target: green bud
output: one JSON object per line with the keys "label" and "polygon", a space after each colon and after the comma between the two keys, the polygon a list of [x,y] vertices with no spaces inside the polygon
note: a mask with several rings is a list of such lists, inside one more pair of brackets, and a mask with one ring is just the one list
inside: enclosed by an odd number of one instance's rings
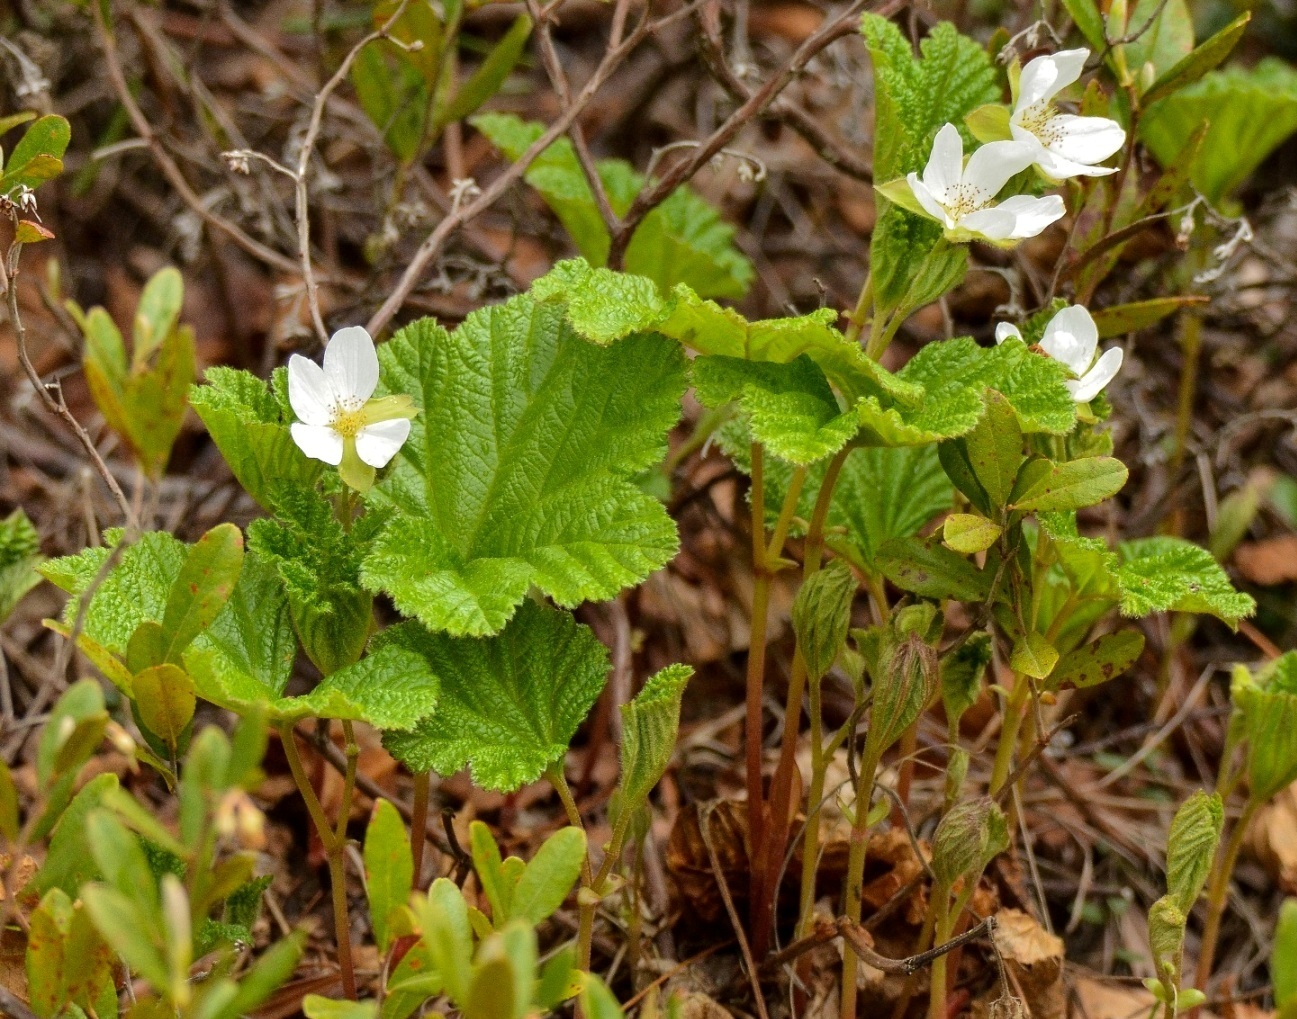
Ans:
{"label": "green bud", "polygon": [[1001,810],[989,796],[957,803],[941,820],[934,835],[932,869],[940,886],[950,889],[961,877],[975,878],[995,856],[1008,847],[1007,823]]}
{"label": "green bud", "polygon": [[1167,856],[1167,886],[1169,895],[1181,912],[1187,914],[1199,897],[1207,879],[1221,835],[1224,817],[1223,805],[1220,795],[1198,791],[1185,802],[1177,812],[1170,827]]}
{"label": "green bud", "polygon": [[792,606],[792,623],[809,678],[817,682],[830,670],[845,645],[849,628],[852,603],[857,589],[857,581],[849,566],[842,560],[835,560],[809,578],[800,588]]}
{"label": "green bud", "polygon": [[874,683],[870,725],[866,752],[877,759],[886,749],[894,744],[923,711],[936,689],[939,669],[936,651],[913,632],[901,642],[886,650]]}

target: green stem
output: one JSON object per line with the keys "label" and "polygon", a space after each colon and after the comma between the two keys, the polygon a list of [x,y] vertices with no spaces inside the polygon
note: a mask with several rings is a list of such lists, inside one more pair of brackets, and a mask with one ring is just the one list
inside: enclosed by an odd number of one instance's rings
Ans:
{"label": "green stem", "polygon": [[820,683],[812,680],[807,690],[810,724],[811,775],[807,800],[807,815],[803,833],[802,864],[798,919],[795,934],[796,940],[808,935],[814,906],[819,846],[820,816],[826,778],[827,762],[823,745],[823,725],[821,713]]}
{"label": "green stem", "polygon": [[[859,923],[862,911],[862,885],[868,842],[870,805],[877,769],[882,753],[869,745],[867,740],[865,756],[862,762],[854,808],[845,891],[845,916],[854,923]],[[854,1019],[856,1012],[858,958],[849,951],[844,957],[841,1006],[839,1012],[840,1019]]]}
{"label": "green stem", "polygon": [[[978,875],[970,875],[965,878],[965,886],[956,897],[952,908],[949,899],[949,890],[941,889],[937,901],[935,924],[934,949],[938,949],[950,942],[955,927],[977,886]],[[947,1019],[947,953],[942,953],[933,960],[931,971],[931,984],[929,1008],[929,1019]]]}
{"label": "green stem", "polygon": [[430,799],[430,771],[424,771],[413,774],[413,801],[410,826],[413,867],[413,886],[416,890],[422,888],[422,870],[427,831],[427,823]]}
{"label": "green stem", "polygon": [[[1196,972],[1195,987],[1205,992],[1212,973],[1214,958],[1224,911],[1227,903],[1230,880],[1249,825],[1252,818],[1262,804],[1250,797],[1227,842],[1217,857],[1208,888],[1207,901],[1208,912],[1204,927]],[[1195,1008],[1192,1013],[1197,1014],[1199,1010]]]}
{"label": "green stem", "polygon": [[[356,1000],[356,984],[351,950],[349,912],[345,883],[346,821],[350,811],[350,795],[345,793],[336,830],[331,826],[301,761],[292,724],[284,722],[278,729],[292,776],[326,851],[331,881],[338,958],[344,993],[349,1000]],[[359,754],[348,722],[345,726],[348,738],[348,759],[346,789],[354,790],[356,758]]]}
{"label": "green stem", "polygon": [[872,274],[867,273],[855,306],[852,312],[848,317],[848,323],[844,337],[853,342],[857,341],[863,329],[864,324],[870,317],[872,309],[873,297]]}
{"label": "green stem", "polygon": [[989,787],[989,794],[993,797],[1000,792],[1011,771],[1030,688],[1024,677],[1015,675],[1014,686],[1007,698],[995,761]]}

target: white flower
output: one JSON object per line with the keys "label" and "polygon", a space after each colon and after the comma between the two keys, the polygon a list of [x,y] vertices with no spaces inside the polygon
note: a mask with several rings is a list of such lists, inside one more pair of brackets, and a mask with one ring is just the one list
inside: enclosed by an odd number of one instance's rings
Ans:
{"label": "white flower", "polygon": [[1009,124],[1013,139],[1028,146],[1033,154],[1033,161],[1046,176],[1057,181],[1076,176],[1100,176],[1115,172],[1115,168],[1096,165],[1116,153],[1125,142],[1125,131],[1116,121],[1101,117],[1089,117],[1060,113],[1052,101],[1059,92],[1078,79],[1090,51],[1082,48],[1034,58],[1021,71],[1016,102]]}
{"label": "white flower", "polygon": [[[1088,311],[1082,306],[1074,305],[1062,309],[1048,322],[1038,346],[1049,356],[1063,363],[1077,378],[1064,381],[1077,403],[1087,403],[1106,387],[1118,373],[1123,360],[1123,350],[1119,347],[1110,348],[1095,361],[1099,337],[1096,324]],[[995,337],[998,344],[1010,337],[1023,338],[1018,328],[1010,323],[1002,322],[997,325]]]}
{"label": "white flower", "polygon": [[909,188],[924,211],[943,225],[947,236],[954,240],[982,239],[1001,244],[1035,236],[1065,214],[1063,199],[1055,194],[1041,198],[1025,195],[1013,196],[996,205],[994,199],[1010,178],[1032,164],[1033,152],[1027,145],[1012,141],[991,142],[978,148],[964,165],[962,138],[954,125],[947,124],[937,133],[930,157],[921,177],[912,171],[907,177]]}
{"label": "white flower", "polygon": [[365,328],[349,326],[335,333],[326,346],[322,367],[300,355],[293,355],[288,364],[288,394],[291,407],[299,420],[290,426],[293,439],[306,456],[339,467],[343,480],[351,487],[364,492],[373,484],[374,471],[387,465],[408,437],[414,410],[409,397],[401,395],[371,400],[378,383],[379,367],[375,346]]}

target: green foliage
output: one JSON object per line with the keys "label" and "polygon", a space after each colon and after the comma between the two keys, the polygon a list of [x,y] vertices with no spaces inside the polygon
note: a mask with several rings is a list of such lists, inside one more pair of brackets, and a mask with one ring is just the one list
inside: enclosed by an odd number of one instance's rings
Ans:
{"label": "green foliage", "polygon": [[393,914],[405,911],[413,886],[413,861],[410,844],[400,813],[386,800],[378,800],[366,831],[363,854],[367,894],[373,931],[380,953],[387,953],[397,927]]}
{"label": "green foliage", "polygon": [[881,546],[875,560],[878,570],[901,589],[932,599],[953,599],[972,602],[983,602],[990,594],[992,577],[958,554],[934,540],[909,537],[891,539]]}
{"label": "green foliage", "polygon": [[[1024,460],[1022,432],[1015,411],[1004,396],[994,390],[988,390],[986,396],[986,412],[976,426],[963,439],[963,448],[966,452],[967,460],[981,492],[985,493],[992,507],[1001,508],[1007,505]],[[974,494],[964,493],[972,499]]]}
{"label": "green foliage", "polygon": [[968,337],[928,344],[896,374],[897,379],[913,386],[924,395],[915,404],[895,400],[883,402],[867,395],[858,405],[863,434],[879,445],[919,445],[967,435],[982,418],[984,391],[989,388],[1003,395],[1014,410],[1023,433],[1066,434],[1076,422],[1075,404],[1063,383],[1068,376],[1066,368],[1056,360],[1033,353],[1022,342],[1012,338],[992,348],[984,348]]}
{"label": "green foliage", "polygon": [[73,901],[63,890],[56,887],[47,893],[29,919],[26,960],[29,1004],[40,1019],[55,1019],[71,1006],[106,1017],[116,1016],[117,1002],[114,978],[115,953],[91,922],[84,904]]}
{"label": "green foliage", "polygon": [[939,683],[941,697],[951,732],[957,731],[959,720],[981,695],[983,678],[992,658],[992,645],[990,635],[984,631],[978,631],[973,633],[963,642],[943,656],[940,662]]}
{"label": "green foliage", "polygon": [[1024,635],[1015,641],[1011,653],[1009,663],[1014,672],[1039,680],[1049,676],[1059,661],[1059,653],[1046,637],[1038,633],[1032,632]]}
{"label": "green foliage", "polygon": [[946,546],[961,554],[970,554],[985,551],[995,543],[1003,532],[1001,526],[986,518],[975,514],[955,513],[946,517],[942,526],[942,540]]}
{"label": "green foliage", "polygon": [[411,164],[433,145],[447,124],[466,118],[499,91],[521,57],[531,34],[531,18],[521,14],[468,78],[456,84],[456,62],[463,10],[460,4],[441,6],[418,0],[402,7],[397,0],[384,0],[373,7],[374,29],[386,27],[390,40],[375,41],[359,51],[349,73],[361,106],[392,152],[402,163]]}
{"label": "green foliage", "polygon": [[469,765],[476,784],[509,792],[538,778],[548,766],[565,755],[572,736],[603,688],[608,672],[608,652],[588,628],[577,623],[569,614],[526,600],[502,632],[489,639],[458,638],[430,632],[414,623],[401,624],[384,632],[378,640],[383,648],[400,648],[421,657],[424,669],[440,679],[441,693],[436,712],[409,733],[387,733],[384,745],[414,771],[434,770],[448,776]]}
{"label": "green foliage", "polygon": [[[0,195],[9,199],[20,186],[33,189],[63,172],[62,158],[70,141],[70,126],[67,120],[58,115],[46,115],[30,123],[25,132],[3,165],[3,171],[0,175]],[[14,118],[7,118],[5,125],[6,130],[15,123]],[[16,115],[25,120],[28,114]]]}
{"label": "green foliage", "polygon": [[1246,767],[1251,799],[1262,804],[1297,779],[1297,652],[1290,651],[1253,676],[1242,666],[1236,667],[1231,687],[1231,698],[1247,747]]}
{"label": "green foliage", "polygon": [[665,432],[676,422],[684,384],[681,352],[657,336],[634,336],[602,349],[580,340],[563,321],[561,308],[520,297],[473,313],[451,334],[426,319],[405,328],[380,351],[383,392],[411,393],[421,411],[393,467],[370,494],[371,504],[393,510],[363,564],[362,581],[373,590],[388,592],[398,608],[436,630],[478,635],[499,631],[533,584],[564,607],[610,597],[665,564],[676,552],[675,526],[661,505],[634,484],[633,474],[657,463],[665,452]]}
{"label": "green foliage", "polygon": [[0,522],[0,622],[4,621],[22,599],[42,579],[36,568],[45,561],[40,552],[40,538],[31,522],[21,508],[17,508]]}
{"label": "green foliage", "polygon": [[189,399],[241,486],[266,510],[277,509],[277,493],[311,488],[324,474],[324,465],[319,461],[308,459],[293,442],[283,408],[265,383],[248,372],[224,367],[212,367],[205,372],[205,385],[191,387]]}
{"label": "green foliage", "polygon": [[[749,261],[734,247],[734,230],[723,222],[717,211],[688,186],[676,189],[665,201],[648,213],[633,234],[624,256],[626,272],[651,279],[661,294],[668,294],[678,282],[686,284],[702,297],[739,298],[745,295],[755,273]],[[529,167],[524,179],[537,190],[565,228],[581,255],[595,266],[606,265],[611,241],[594,195],[570,139],[563,137],[550,144]],[[472,124],[514,162],[544,133],[544,126],[507,114],[490,113],[473,118]],[[622,160],[601,160],[596,166],[614,213],[622,217],[648,181]]]}
{"label": "green foliage", "polygon": [[1221,567],[1207,551],[1187,541],[1170,537],[1155,537],[1122,543],[1120,547],[1121,564],[1116,573],[1122,614],[1129,616],[1141,616],[1160,611],[1194,612],[1214,615],[1234,628],[1239,619],[1252,615],[1256,604],[1249,595],[1235,591]]}
{"label": "green foliage", "polygon": [[1102,502],[1120,491],[1128,477],[1128,471],[1124,464],[1112,457],[1087,457],[1060,463],[1044,459],[1034,459],[1028,462],[1019,474],[1011,497],[1013,509],[1026,512],[1046,511],[1051,512],[1075,510]]}
{"label": "green foliage", "polygon": [[154,275],[144,287],[133,322],[132,349],[129,359],[121,333],[105,309],[96,306],[87,313],[70,300],[66,306],[85,337],[84,367],[88,388],[107,422],[132,449],[146,474],[155,479],[162,475],[184,418],[189,390],[195,378],[195,342],[192,328],[178,324],[183,298],[183,285],[178,271],[168,266]]}
{"label": "green foliage", "polygon": [[666,770],[675,749],[678,731],[681,699],[686,685],[693,674],[692,667],[677,664],[666,667],[650,678],[635,698],[620,708],[622,718],[621,777],[618,789],[618,811],[623,813],[637,809],[643,804]]}
{"label": "green foliage", "polygon": [[379,513],[368,513],[347,529],[335,517],[332,506],[314,490],[281,488],[276,501],[278,516],[254,521],[249,528],[250,547],[276,569],[286,591],[294,627],[309,658],[325,676],[358,661],[373,627],[372,613],[373,597],[360,583],[360,566],[385,518]]}
{"label": "green foliage", "polygon": [[1297,130],[1297,71],[1278,57],[1267,57],[1251,68],[1234,66],[1207,74],[1198,81],[1153,104],[1141,120],[1140,138],[1163,166],[1172,167],[1192,135],[1204,122],[1208,124],[1206,136],[1193,158],[1190,176],[1194,186],[1215,205],[1227,197],[1286,139]]}
{"label": "green foliage", "polygon": [[579,877],[586,858],[587,846],[585,834],[580,828],[562,828],[546,839],[531,861],[526,863],[515,857],[503,860],[489,828],[481,822],[474,821],[470,830],[474,867],[491,906],[493,927],[498,931],[519,920],[534,926],[548,919],[561,906]]}
{"label": "green foliage", "polygon": [[1121,675],[1137,661],[1144,648],[1144,634],[1131,630],[1103,635],[1062,657],[1048,676],[1049,689],[1058,689],[1068,686],[1083,688],[1100,684]]}
{"label": "green foliage", "polygon": [[1277,922],[1270,966],[1275,1002],[1280,1019],[1288,1019],[1294,1012],[1297,1005],[1297,899],[1289,898],[1282,903]]}
{"label": "green foliage", "polygon": [[1186,800],[1176,813],[1169,830],[1166,867],[1168,892],[1182,914],[1189,914],[1204,888],[1220,841],[1224,820],[1224,806],[1219,794],[1198,791]]}
{"label": "green foliage", "polygon": [[803,355],[786,364],[719,356],[698,357],[692,364],[692,378],[699,401],[709,407],[720,407],[736,401],[754,439],[775,456],[797,465],[807,465],[831,456],[851,440],[858,428],[854,413],[842,410],[824,375],[808,356]]}
{"label": "green foliage", "polygon": [[[974,139],[963,124],[965,115],[1000,98],[1000,89],[988,54],[975,40],[960,35],[952,24],[941,21],[923,41],[918,58],[900,29],[886,18],[866,13],[860,25],[873,62],[875,95],[874,156],[875,179],[883,184],[924,168],[937,130],[949,122],[959,127],[970,147]],[[874,318],[881,321],[894,314],[901,318],[936,299],[961,281],[967,266],[966,248],[944,243],[940,226],[883,200],[871,241],[871,277],[874,290]]]}

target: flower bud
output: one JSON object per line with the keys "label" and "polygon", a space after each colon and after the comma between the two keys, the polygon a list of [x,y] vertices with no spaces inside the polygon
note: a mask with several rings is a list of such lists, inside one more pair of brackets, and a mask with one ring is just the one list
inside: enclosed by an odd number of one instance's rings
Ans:
{"label": "flower bud", "polygon": [[976,878],[990,861],[1008,846],[1007,822],[1001,810],[988,796],[956,804],[942,819],[934,835],[932,869],[940,885],[949,889],[962,877]]}
{"label": "flower bud", "polygon": [[910,633],[906,638],[884,652],[873,688],[873,703],[866,751],[877,757],[896,742],[910,725],[917,719],[933,696],[938,683],[939,667],[936,651],[916,634]]}

